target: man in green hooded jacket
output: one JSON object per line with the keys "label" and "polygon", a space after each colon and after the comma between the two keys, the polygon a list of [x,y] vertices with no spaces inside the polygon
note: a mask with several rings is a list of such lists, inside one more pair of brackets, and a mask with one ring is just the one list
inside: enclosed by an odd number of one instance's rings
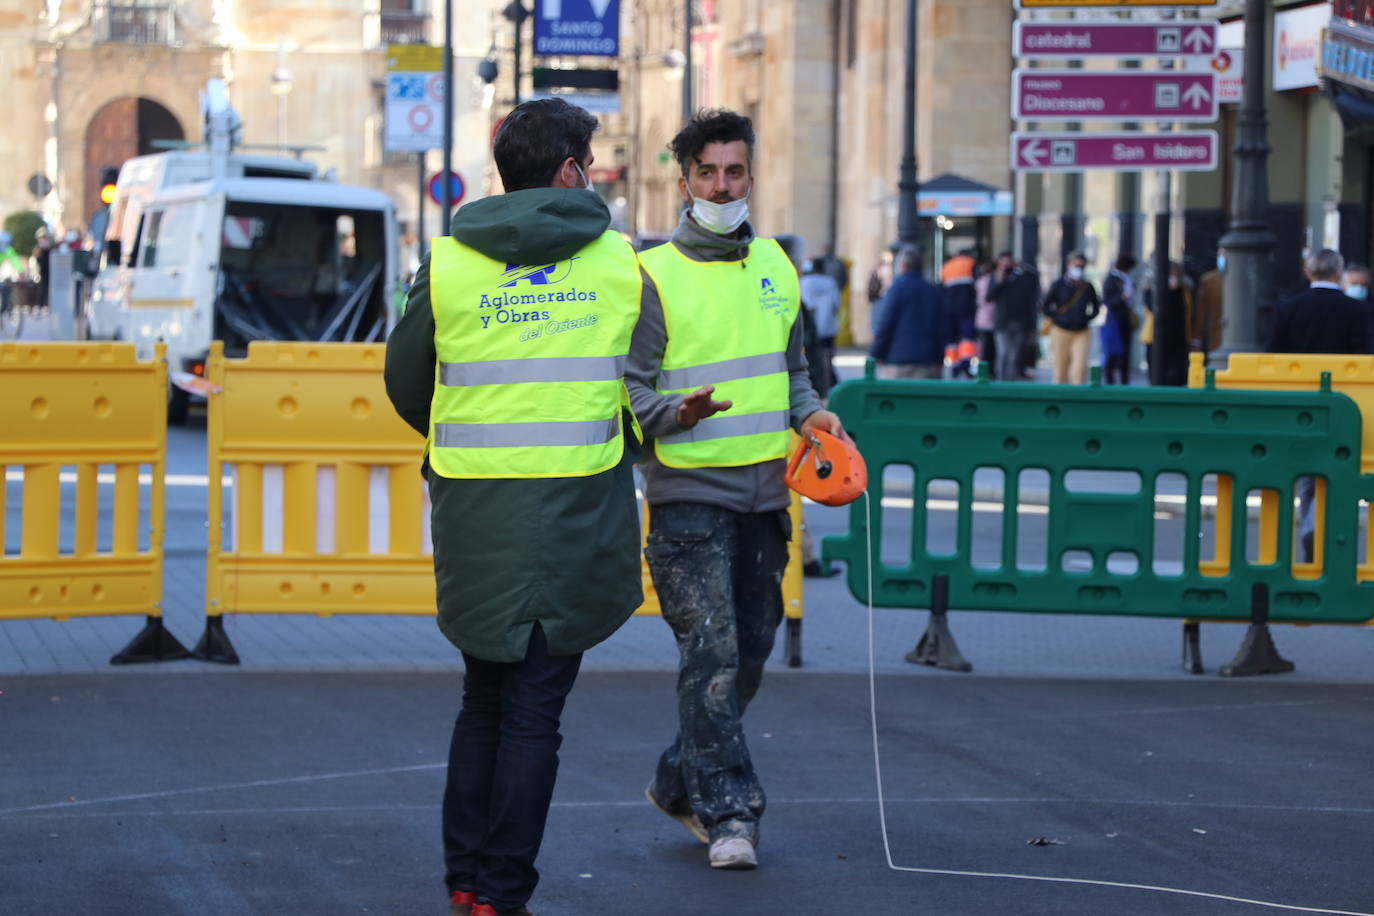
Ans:
{"label": "man in green hooded jacket", "polygon": [[452,236],[435,240],[409,294],[406,312],[388,342],[385,374],[388,393],[399,415],[427,438],[424,472],[430,487],[439,627],[465,656],[463,702],[453,733],[443,811],[446,881],[455,915],[522,914],[539,878],[534,866],[555,782],[561,710],[578,672],[582,653],[613,633],[641,603],[638,520],[631,469],[641,450],[622,375],[643,285],[634,251],[609,227],[610,214],[588,180],[595,117],[558,99],[525,102],[509,114],[495,137],[494,155],[506,192],[461,207],[451,223]]}

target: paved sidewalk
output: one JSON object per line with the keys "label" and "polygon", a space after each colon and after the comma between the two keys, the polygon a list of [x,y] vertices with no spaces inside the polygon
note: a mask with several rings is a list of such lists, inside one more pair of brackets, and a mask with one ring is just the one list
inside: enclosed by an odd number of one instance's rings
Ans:
{"label": "paved sidewalk", "polygon": [[[268,674],[242,671],[214,679],[166,672],[135,678],[107,674],[27,677],[0,682],[0,720],[5,723],[4,777],[0,784],[0,896],[6,916],[109,915],[444,914],[437,818],[446,745],[457,703],[457,679],[449,673],[380,672]],[[994,678],[880,678],[878,708],[892,856],[900,866],[1156,886],[1360,914],[1374,910],[1374,878],[1366,865],[1374,808],[1365,801],[1374,689],[1366,685],[1312,685],[1289,680],[1161,682]],[[770,677],[747,719],[748,737],[770,799],[756,873],[712,873],[702,846],[643,802],[641,791],[673,729],[672,674],[592,671],[584,674],[568,705],[559,785],[540,864],[544,878],[533,902],[538,916],[840,913],[1053,916],[1124,914],[1238,916],[1276,911],[1268,907],[1123,887],[891,871],[885,866],[873,771],[866,676],[778,673]]]}

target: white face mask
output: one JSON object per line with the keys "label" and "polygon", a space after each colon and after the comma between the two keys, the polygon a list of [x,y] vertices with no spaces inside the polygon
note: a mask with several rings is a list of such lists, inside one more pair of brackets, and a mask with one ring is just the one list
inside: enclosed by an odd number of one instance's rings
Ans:
{"label": "white face mask", "polygon": [[1368,296],[1368,289],[1365,285],[1359,284],[1353,284],[1345,289],[1346,294],[1352,298],[1359,300],[1365,300]]}
{"label": "white face mask", "polygon": [[1219,255],[1216,259],[1217,271],[1225,272],[1227,260],[1225,255]]}
{"label": "white face mask", "polygon": [[1083,279],[1083,268],[1076,266],[1070,266],[1067,270],[1066,275],[1071,280],[1077,281]]}
{"label": "white face mask", "polygon": [[742,199],[720,204],[693,196],[691,212],[696,222],[701,226],[711,232],[722,235],[733,233],[748,217],[748,193]]}
{"label": "white face mask", "polygon": [[574,165],[578,172],[584,183],[581,189],[589,190],[595,193],[595,189],[587,176],[579,164],[575,160]]}

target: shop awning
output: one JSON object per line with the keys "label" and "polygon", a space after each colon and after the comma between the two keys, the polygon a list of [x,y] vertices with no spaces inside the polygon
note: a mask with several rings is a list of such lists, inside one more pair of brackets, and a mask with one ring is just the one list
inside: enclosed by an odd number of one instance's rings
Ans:
{"label": "shop awning", "polygon": [[918,192],[918,210],[921,216],[967,217],[1009,215],[1013,212],[1013,196],[1010,191],[1002,190],[953,173],[946,173],[922,184]]}

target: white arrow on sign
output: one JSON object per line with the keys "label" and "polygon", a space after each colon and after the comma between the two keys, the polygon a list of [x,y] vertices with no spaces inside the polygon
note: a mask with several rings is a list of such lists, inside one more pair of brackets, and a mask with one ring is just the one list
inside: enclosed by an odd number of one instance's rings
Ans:
{"label": "white arrow on sign", "polygon": [[1021,158],[1026,162],[1032,166],[1038,166],[1042,157],[1046,154],[1047,150],[1042,146],[1039,140],[1035,140],[1021,147]]}
{"label": "white arrow on sign", "polygon": [[1184,92],[1182,97],[1184,102],[1188,104],[1196,110],[1201,109],[1211,101],[1211,93],[1203,84],[1194,82],[1190,85],[1188,89]]}
{"label": "white arrow on sign", "polygon": [[1194,54],[1201,54],[1211,50],[1212,46],[1212,37],[1210,32],[1201,28],[1195,27],[1183,38],[1183,43],[1186,47],[1191,46]]}
{"label": "white arrow on sign", "polygon": [[589,0],[593,11],[598,19],[604,19],[607,11],[610,4],[611,0]]}

